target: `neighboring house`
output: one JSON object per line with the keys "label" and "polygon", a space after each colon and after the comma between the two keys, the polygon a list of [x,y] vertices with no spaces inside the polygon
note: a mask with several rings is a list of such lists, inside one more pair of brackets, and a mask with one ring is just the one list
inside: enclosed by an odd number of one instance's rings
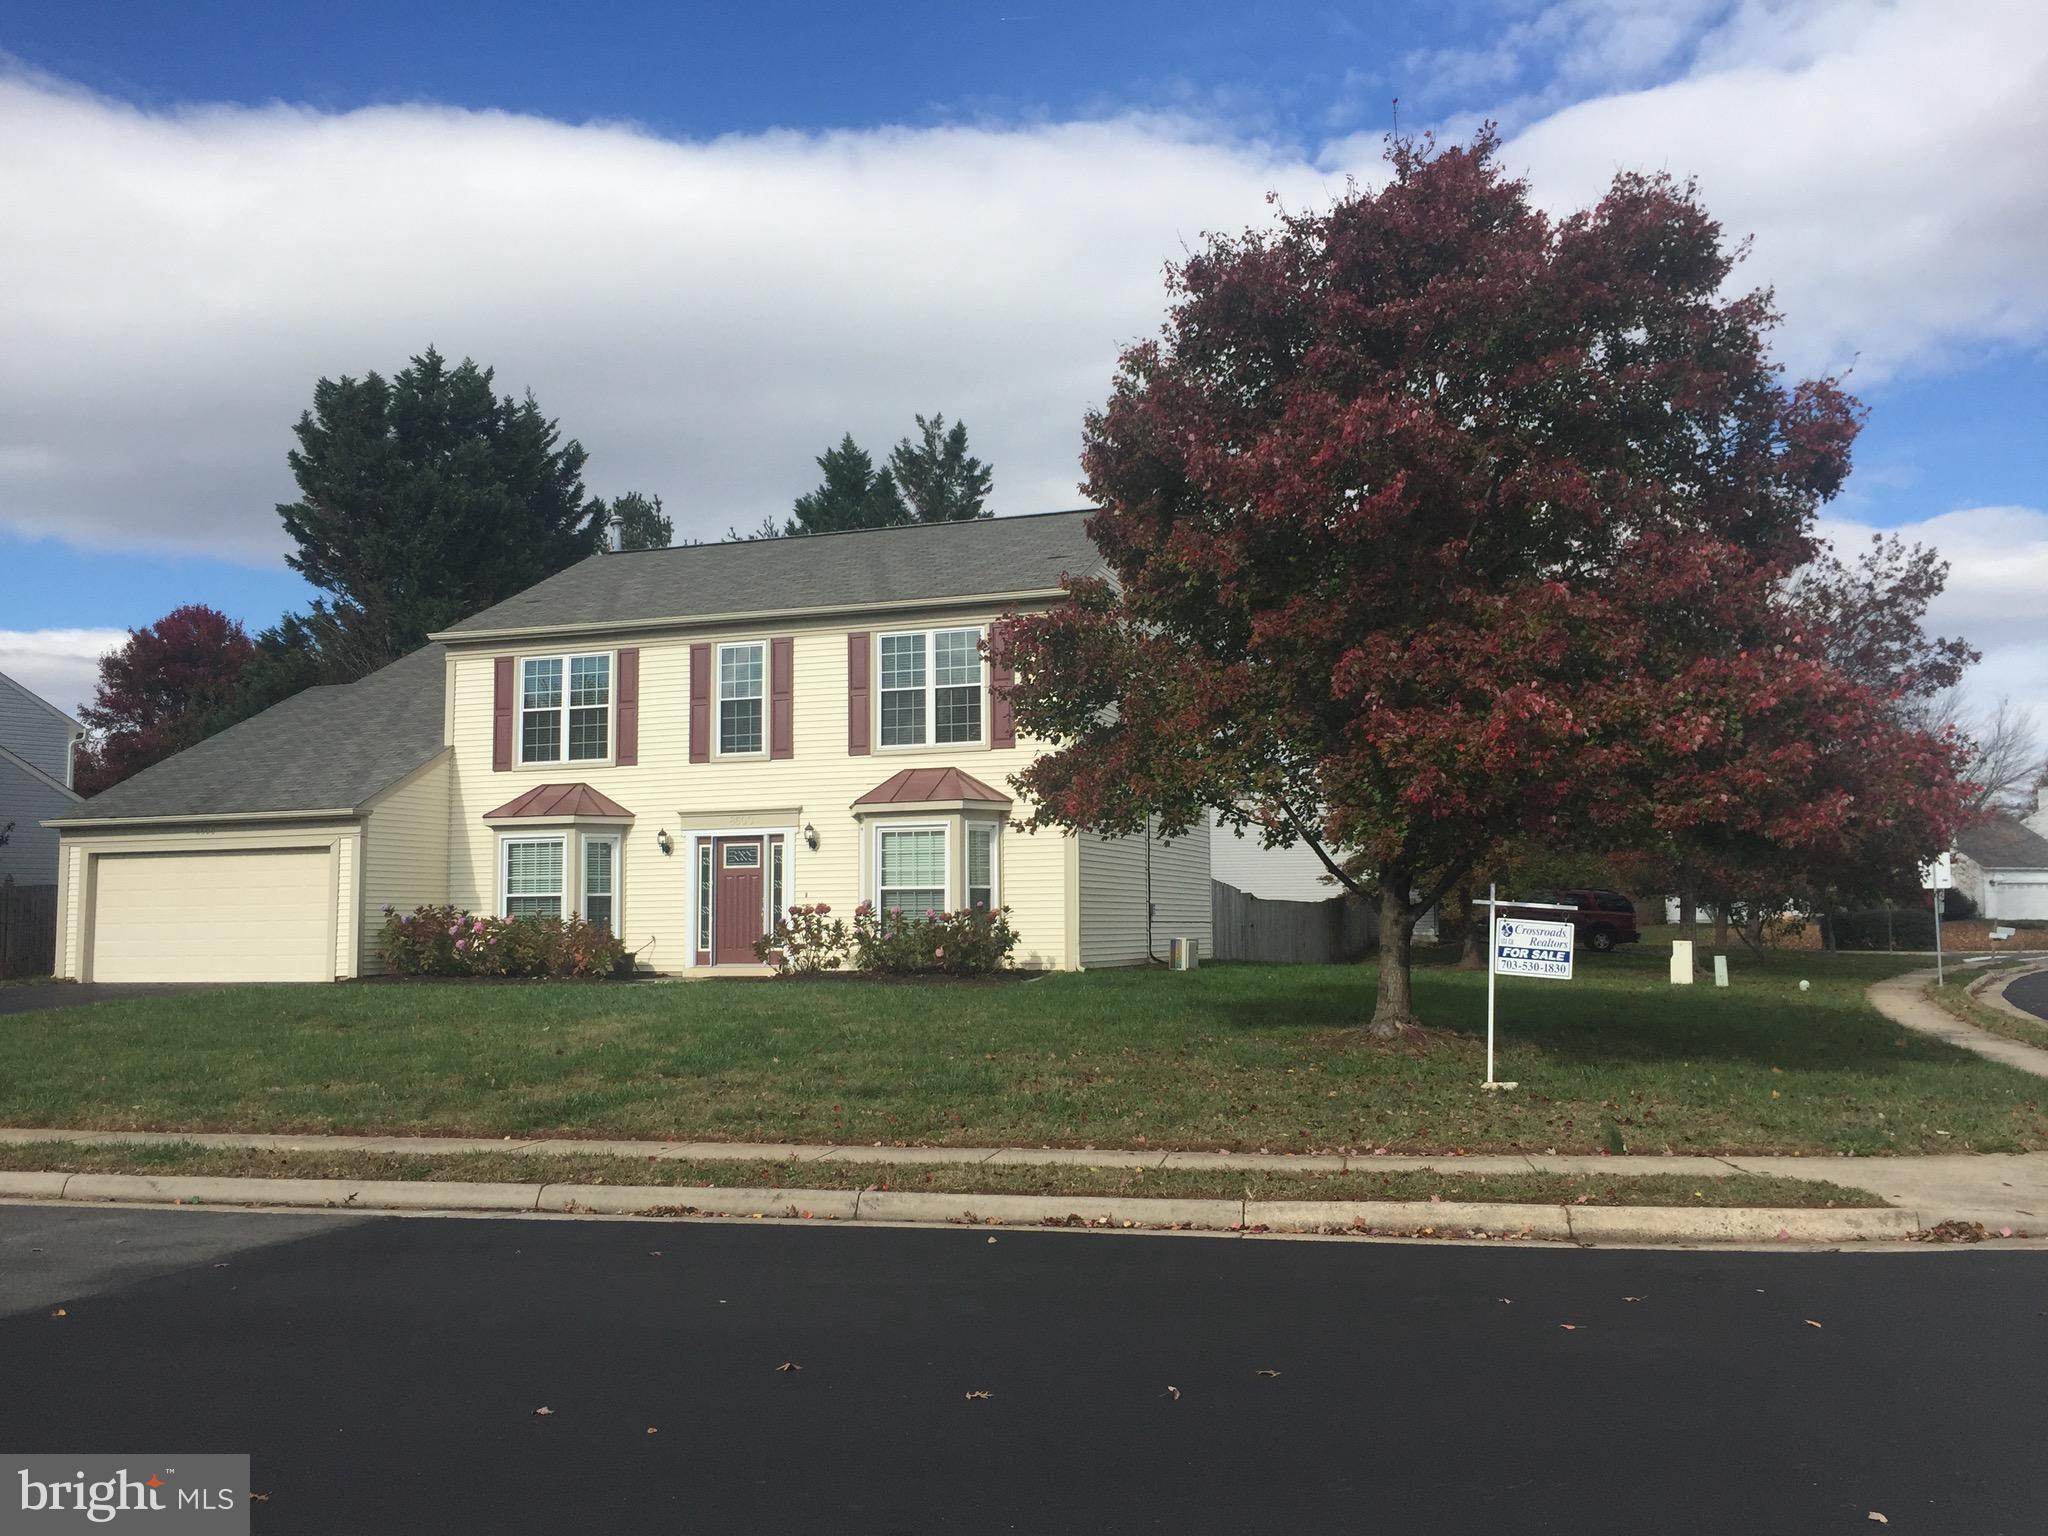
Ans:
{"label": "neighboring house", "polygon": [[4,674],[0,674],[0,832],[13,823],[6,844],[0,844],[0,879],[11,877],[19,885],[49,885],[57,880],[59,835],[41,823],[69,814],[81,799],[72,789],[74,745],[84,733],[81,724]]}
{"label": "neighboring house", "polygon": [[1286,847],[1266,847],[1258,828],[1239,829],[1225,824],[1211,812],[1211,865],[1214,879],[1259,899],[1310,902],[1324,901],[1348,894],[1329,875],[1319,856],[1302,841]]}
{"label": "neighboring house", "polygon": [[1957,834],[1953,868],[1954,884],[1976,903],[1982,916],[1990,920],[2048,919],[2048,839],[2014,816],[1994,811]]}
{"label": "neighboring house", "polygon": [[320,980],[374,971],[383,908],[443,902],[494,914],[581,912],[611,924],[646,969],[754,967],[753,945],[780,907],[821,900],[846,917],[862,899],[912,910],[994,904],[1012,908],[1020,966],[1065,969],[1142,963],[1185,934],[1210,951],[1210,844],[1200,835],[1175,842],[1016,832],[1010,780],[1039,750],[1014,729],[1003,667],[982,657],[981,640],[1004,615],[1063,602],[1059,579],[1102,569],[1079,512],[595,556],[435,636],[435,643],[355,684],[310,690],[104,792],[64,819],[59,973],[84,979]]}
{"label": "neighboring house", "polygon": [[2048,838],[2048,780],[2045,780],[2035,788],[2036,800],[2036,808],[2033,813],[2024,818],[2024,824],[2031,830]]}

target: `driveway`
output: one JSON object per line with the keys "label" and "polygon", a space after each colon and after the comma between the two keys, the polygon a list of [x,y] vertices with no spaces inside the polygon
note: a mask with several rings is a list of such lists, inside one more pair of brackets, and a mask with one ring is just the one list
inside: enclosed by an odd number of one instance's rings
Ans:
{"label": "driveway", "polygon": [[199,984],[154,983],[150,984],[83,984],[50,981],[0,987],[0,1015],[18,1014],[85,1005],[121,999],[202,989]]}
{"label": "driveway", "polygon": [[2042,1019],[2048,1019],[2048,969],[2019,978],[2007,986],[2004,993],[2006,1001]]}

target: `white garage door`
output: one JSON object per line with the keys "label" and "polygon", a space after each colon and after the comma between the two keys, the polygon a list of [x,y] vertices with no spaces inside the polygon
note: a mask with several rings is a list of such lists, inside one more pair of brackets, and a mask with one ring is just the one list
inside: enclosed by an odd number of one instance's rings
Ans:
{"label": "white garage door", "polygon": [[96,862],[91,978],[97,981],[328,981],[334,978],[332,927],[335,905],[329,853],[325,848],[201,853],[101,855]]}

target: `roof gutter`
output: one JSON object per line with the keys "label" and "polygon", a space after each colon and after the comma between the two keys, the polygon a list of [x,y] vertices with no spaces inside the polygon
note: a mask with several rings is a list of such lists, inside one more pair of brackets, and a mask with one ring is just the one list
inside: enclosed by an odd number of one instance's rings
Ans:
{"label": "roof gutter", "polygon": [[729,627],[737,624],[777,622],[795,618],[881,613],[1058,599],[1069,595],[1062,586],[1014,591],[799,608],[783,607],[699,615],[679,615],[626,620],[601,620],[481,629],[440,631],[429,635],[428,640],[444,644],[512,640],[568,634],[606,634],[658,629]]}
{"label": "roof gutter", "polygon": [[353,818],[359,814],[359,807],[352,807],[318,809],[188,814],[56,818],[42,821],[41,826],[62,831],[75,831],[103,828],[143,826],[323,820]]}

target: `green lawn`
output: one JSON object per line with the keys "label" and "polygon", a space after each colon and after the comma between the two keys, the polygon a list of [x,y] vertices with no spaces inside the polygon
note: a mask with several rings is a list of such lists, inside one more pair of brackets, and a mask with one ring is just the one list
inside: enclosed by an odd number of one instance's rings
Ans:
{"label": "green lawn", "polygon": [[1920,964],[1910,957],[1797,954],[1734,962],[1735,986],[1669,988],[1659,951],[1582,958],[1576,981],[1501,983],[1502,1077],[1521,1081],[1513,1094],[1481,1094],[1484,975],[1427,967],[1416,974],[1421,1012],[1449,1033],[1428,1050],[1373,1048],[1354,1026],[1371,1010],[1371,968],[1212,966],[1194,974],[1103,972],[997,985],[746,982],[614,985],[253,987],[177,994],[0,1018],[0,1124],[113,1128],[397,1131],[949,1144],[999,1143],[1259,1149],[1916,1152],[2048,1148],[2048,1084],[1891,1027],[1862,998],[1868,981]]}
{"label": "green lawn", "polygon": [[982,1194],[1114,1195],[1187,1198],[1406,1201],[1431,1200],[1558,1204],[1729,1207],[1876,1207],[1885,1202],[1868,1192],[1817,1181],[1749,1174],[1703,1177],[1665,1174],[1620,1177],[1541,1173],[1486,1175],[1411,1169],[1341,1173],[952,1164],[866,1164],[836,1161],[655,1159],[585,1154],[524,1155],[508,1152],[413,1154],[213,1148],[187,1143],[145,1145],[44,1142],[0,1145],[0,1169],[150,1175],[582,1184],[785,1189],[865,1189]]}

